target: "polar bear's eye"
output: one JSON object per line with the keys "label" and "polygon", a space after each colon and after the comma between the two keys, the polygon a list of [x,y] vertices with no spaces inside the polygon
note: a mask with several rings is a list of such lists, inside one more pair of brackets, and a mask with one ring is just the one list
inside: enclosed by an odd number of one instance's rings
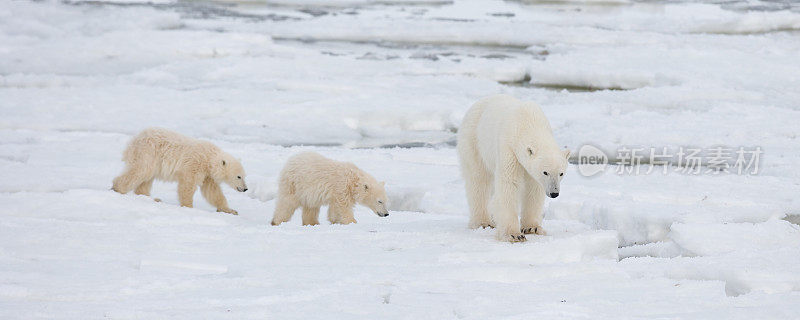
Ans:
{"label": "polar bear's eye", "polygon": [[558,174],[561,176],[562,176],[565,174],[563,173]]}
{"label": "polar bear's eye", "polygon": [[382,204],[384,203],[380,200],[376,201],[380,204]]}
{"label": "polar bear's eye", "polygon": [[532,157],[533,154],[533,150],[531,148],[527,148],[527,150]]}
{"label": "polar bear's eye", "polygon": [[546,171],[542,173],[547,176],[548,174],[549,176],[548,172],[547,173]]}
{"label": "polar bear's eye", "polygon": [[237,179],[241,179],[241,176],[237,176]]}

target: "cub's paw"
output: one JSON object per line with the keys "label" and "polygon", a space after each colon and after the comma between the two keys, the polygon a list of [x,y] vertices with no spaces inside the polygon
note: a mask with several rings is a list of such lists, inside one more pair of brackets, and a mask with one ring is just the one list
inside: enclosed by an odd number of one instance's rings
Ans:
{"label": "cub's paw", "polygon": [[354,219],[342,219],[344,220],[339,220],[333,223],[338,224],[346,225],[349,224],[354,224],[358,222]]}
{"label": "cub's paw", "polygon": [[544,229],[540,226],[535,226],[537,227],[524,227],[521,229],[522,233],[527,234],[533,234],[542,235],[546,235],[546,233]]}
{"label": "cub's paw", "polygon": [[154,198],[152,199],[156,202],[161,202],[163,201],[159,198]]}
{"label": "cub's paw", "polygon": [[221,212],[228,213],[234,215],[238,215],[238,212],[235,210],[228,208],[219,208],[218,207],[217,212]]}

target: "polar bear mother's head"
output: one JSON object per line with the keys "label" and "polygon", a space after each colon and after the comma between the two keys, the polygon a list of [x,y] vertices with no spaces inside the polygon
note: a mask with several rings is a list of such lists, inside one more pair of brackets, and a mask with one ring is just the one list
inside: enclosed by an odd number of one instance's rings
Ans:
{"label": "polar bear mother's head", "polygon": [[538,182],[546,196],[552,198],[556,198],[560,192],[560,182],[564,175],[568,162],[570,151],[566,149],[562,151],[556,148],[537,148],[528,144],[523,152],[518,152],[517,155],[518,160],[532,178]]}

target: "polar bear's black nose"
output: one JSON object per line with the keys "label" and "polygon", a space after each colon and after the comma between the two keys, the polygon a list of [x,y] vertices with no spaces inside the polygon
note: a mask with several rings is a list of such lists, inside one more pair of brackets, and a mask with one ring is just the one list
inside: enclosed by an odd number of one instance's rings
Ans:
{"label": "polar bear's black nose", "polygon": [[552,198],[556,198],[559,194],[560,193],[550,193],[550,197]]}
{"label": "polar bear's black nose", "polygon": [[241,191],[244,192],[245,192],[249,189],[247,188],[245,188]]}

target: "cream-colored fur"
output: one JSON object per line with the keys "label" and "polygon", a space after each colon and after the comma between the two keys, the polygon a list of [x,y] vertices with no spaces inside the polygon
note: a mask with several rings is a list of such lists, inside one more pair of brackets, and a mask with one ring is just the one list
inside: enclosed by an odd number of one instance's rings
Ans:
{"label": "cream-colored fur", "polygon": [[[545,195],[555,198],[559,192],[561,179],[566,168],[569,150],[561,151],[554,140],[550,124],[536,103],[522,101],[507,95],[495,95],[476,102],[466,113],[459,131],[457,147],[471,215],[469,225],[472,228],[497,226],[497,239],[514,242],[525,241],[525,234],[546,234],[541,225]],[[521,222],[516,214],[521,209]]]}
{"label": "cream-colored fur", "polygon": [[331,160],[313,152],[302,152],[289,158],[280,174],[278,193],[275,211],[271,225],[277,225],[289,221],[298,207],[303,207],[302,219],[303,225],[315,225],[319,224],[318,218],[320,207],[328,204],[328,220],[332,223],[347,224],[356,222],[353,213],[353,208],[356,203],[366,206],[372,210],[378,215],[384,217],[388,215],[384,182],[379,182],[374,178],[351,163]]}
{"label": "cream-colored fur", "polygon": [[240,162],[211,143],[192,138],[161,128],[149,128],[140,133],[132,139],[123,154],[123,161],[127,164],[124,173],[114,179],[112,189],[124,195],[133,189],[136,194],[149,196],[153,180],[178,181],[178,195],[181,206],[192,207],[194,193],[199,185],[204,197],[221,212],[237,214],[235,210],[229,208],[219,184],[223,182],[241,192],[246,192],[245,173]]}

